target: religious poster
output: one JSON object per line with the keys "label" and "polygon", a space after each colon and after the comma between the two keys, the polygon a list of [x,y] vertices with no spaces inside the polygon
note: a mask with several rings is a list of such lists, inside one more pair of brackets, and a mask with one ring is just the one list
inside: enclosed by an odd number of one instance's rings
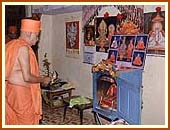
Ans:
{"label": "religious poster", "polygon": [[146,34],[149,34],[148,45],[147,54],[153,55],[157,54],[155,55],[165,55],[165,12],[163,11],[161,11],[161,7],[157,7],[155,12],[151,12],[147,13],[144,14],[144,24],[145,22],[144,30]]}
{"label": "religious poster", "polygon": [[118,13],[117,16],[117,29],[116,33],[120,35],[133,35],[142,34],[144,31],[144,8],[143,10],[144,6],[142,5],[118,5],[117,7],[121,13]]}
{"label": "religious poster", "polygon": [[118,50],[109,50],[108,56],[108,60],[109,58],[111,62],[112,60],[112,63],[116,64],[117,54],[118,56]]}
{"label": "religious poster", "polygon": [[103,52],[108,53],[109,45],[110,47],[112,35],[114,35],[116,31],[116,16],[114,16],[106,17],[106,13],[104,17],[97,17],[96,20],[96,51],[99,52]]}
{"label": "religious poster", "polygon": [[118,46],[118,56],[117,61],[119,61],[124,62],[122,61],[129,63],[127,62],[131,62],[131,59],[134,48],[135,43],[136,39],[136,36],[134,35],[122,35],[120,38]]}
{"label": "religious poster", "polygon": [[84,37],[84,42],[85,46],[95,46],[95,29],[94,25],[89,25],[85,27],[85,31],[84,32],[85,36]]}
{"label": "religious poster", "polygon": [[135,68],[143,68],[144,67],[144,63],[146,62],[144,62],[146,55],[147,54],[143,51],[134,51],[132,59],[132,67]]}
{"label": "religious poster", "polygon": [[136,39],[135,48],[137,50],[141,50],[146,51],[146,49],[148,45],[148,35],[137,35]]}
{"label": "religious poster", "polygon": [[133,50],[131,61],[133,69],[134,68],[144,69],[145,60],[146,56],[146,53],[148,45],[148,35],[146,34],[140,34],[142,35],[137,35],[136,38],[134,45],[134,52]]}
{"label": "religious poster", "polygon": [[111,58],[114,63],[118,66],[129,67],[143,69],[144,67],[145,60],[147,47],[148,45],[148,35],[144,34],[140,34],[142,35],[113,35],[112,38],[110,47],[108,56],[109,60]]}
{"label": "religious poster", "polygon": [[79,21],[70,21],[72,22],[67,22],[65,23],[66,27],[66,56],[76,58],[79,56]]}

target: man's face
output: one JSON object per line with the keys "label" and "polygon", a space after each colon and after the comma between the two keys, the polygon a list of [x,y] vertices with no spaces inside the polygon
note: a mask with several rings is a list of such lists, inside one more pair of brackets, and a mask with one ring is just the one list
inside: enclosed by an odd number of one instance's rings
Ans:
{"label": "man's face", "polygon": [[39,39],[39,32],[35,32],[37,33],[31,33],[30,40],[31,44],[34,45],[36,44]]}

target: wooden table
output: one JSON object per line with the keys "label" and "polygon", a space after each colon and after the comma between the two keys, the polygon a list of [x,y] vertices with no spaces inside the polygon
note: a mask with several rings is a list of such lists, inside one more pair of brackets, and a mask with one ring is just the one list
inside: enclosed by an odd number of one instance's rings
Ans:
{"label": "wooden table", "polygon": [[74,87],[64,88],[60,87],[62,88],[59,88],[54,90],[50,90],[42,89],[42,92],[45,92],[47,97],[48,97],[48,98],[50,102],[49,103],[51,110],[55,107],[53,103],[54,99],[54,97],[59,96],[57,97],[61,97],[65,94],[68,94],[68,97],[71,97],[72,93],[72,90],[76,89]]}

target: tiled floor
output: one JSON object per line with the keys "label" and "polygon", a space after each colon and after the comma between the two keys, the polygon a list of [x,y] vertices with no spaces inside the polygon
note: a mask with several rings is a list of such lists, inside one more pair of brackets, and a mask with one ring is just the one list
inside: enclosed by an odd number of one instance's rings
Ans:
{"label": "tiled floor", "polygon": [[[53,111],[49,110],[51,109],[45,105],[43,105],[43,118],[42,123],[46,125],[80,125],[80,116],[77,110],[75,109],[70,109],[70,107],[67,111],[65,120],[63,123],[63,115],[64,109],[63,107],[54,109]],[[84,114],[83,121],[83,125],[95,125],[95,122],[93,114],[90,110],[86,111],[85,109]]]}

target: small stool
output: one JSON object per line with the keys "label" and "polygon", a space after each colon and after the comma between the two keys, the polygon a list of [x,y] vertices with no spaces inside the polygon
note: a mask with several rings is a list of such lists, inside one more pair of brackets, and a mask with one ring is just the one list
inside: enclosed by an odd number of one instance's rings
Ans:
{"label": "small stool", "polygon": [[[90,100],[90,103],[86,104],[84,104],[78,105],[78,104],[73,106],[72,108],[73,108],[77,109],[80,113],[80,123],[82,126],[83,122],[83,111],[87,109],[92,108],[93,104],[92,100],[93,102],[93,100],[87,97],[84,97]],[[81,97],[79,96],[72,96],[70,97],[64,98],[63,100],[65,104],[64,109],[64,111],[63,122],[65,119],[67,109],[70,104],[70,100],[77,97]]]}

